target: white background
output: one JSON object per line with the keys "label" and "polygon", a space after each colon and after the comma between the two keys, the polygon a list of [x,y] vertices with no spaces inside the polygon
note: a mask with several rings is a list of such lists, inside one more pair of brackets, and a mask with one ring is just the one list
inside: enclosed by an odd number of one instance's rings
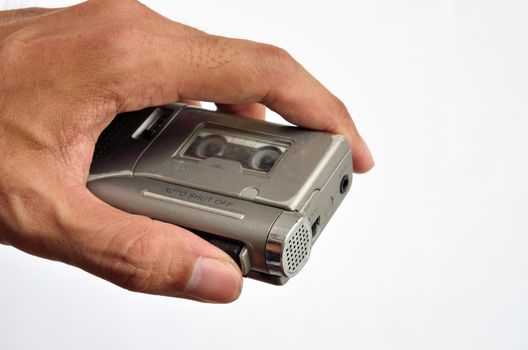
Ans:
{"label": "white background", "polygon": [[[528,349],[528,165],[528,67],[528,4],[524,1],[462,0],[422,1],[415,0],[323,1],[144,1],[170,18],[219,34],[268,42],[284,47],[349,106],[376,159],[377,166],[370,174],[355,177],[352,191],[313,250],[307,267],[283,288],[247,280],[240,300],[230,305],[205,305],[188,301],[130,293],[72,267],[35,258],[8,247],[0,247],[0,349],[358,349]],[[7,6],[28,5],[54,6],[71,4],[75,1],[10,1]]]}

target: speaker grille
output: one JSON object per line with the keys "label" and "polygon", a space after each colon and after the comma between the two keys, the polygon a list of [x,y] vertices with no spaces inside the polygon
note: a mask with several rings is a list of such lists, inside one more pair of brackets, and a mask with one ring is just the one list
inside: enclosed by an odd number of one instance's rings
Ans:
{"label": "speaker grille", "polygon": [[290,236],[285,245],[285,254],[284,267],[288,275],[297,273],[305,264],[309,256],[311,245],[311,229],[304,224],[298,226],[297,230]]}

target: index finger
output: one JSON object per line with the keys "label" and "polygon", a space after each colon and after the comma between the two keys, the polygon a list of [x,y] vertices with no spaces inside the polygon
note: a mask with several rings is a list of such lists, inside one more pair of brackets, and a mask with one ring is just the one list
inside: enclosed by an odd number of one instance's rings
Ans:
{"label": "index finger", "polygon": [[[149,75],[139,81],[158,87],[162,86],[163,96],[150,96],[149,100],[160,103],[167,103],[179,99],[188,99],[228,104],[262,103],[282,116],[291,123],[308,128],[342,134],[346,136],[352,148],[355,171],[360,172],[368,171],[374,164],[367,146],[359,134],[344,104],[332,94],[285,51],[274,46],[245,40],[232,39],[209,35],[161,36],[158,43],[151,41],[159,49],[144,51],[150,56],[146,60],[147,66],[143,67],[142,74]],[[129,94],[127,108],[134,109],[146,107],[134,104],[133,94]],[[138,89],[145,92],[145,85]]]}

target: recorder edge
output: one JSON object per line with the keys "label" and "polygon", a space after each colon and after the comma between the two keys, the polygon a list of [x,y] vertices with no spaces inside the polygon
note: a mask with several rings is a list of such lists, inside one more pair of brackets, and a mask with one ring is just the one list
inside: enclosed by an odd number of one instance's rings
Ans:
{"label": "recorder edge", "polygon": [[[350,149],[343,136],[325,134],[327,141],[323,140],[320,132],[309,131],[261,122],[248,121],[238,117],[227,117],[223,114],[174,104],[158,108],[129,113],[119,123],[126,124],[107,133],[104,148],[95,153],[91,171],[87,186],[97,196],[112,205],[126,211],[179,225],[189,229],[225,251],[237,262],[245,276],[281,286],[299,272],[306,263],[312,246],[347,193],[352,179],[352,162]],[[291,151],[308,156],[318,153],[305,148],[301,153],[298,147],[310,147],[309,139],[313,133],[319,134],[311,148],[325,147],[324,152],[319,152],[319,158],[311,162],[314,167],[303,172],[300,178],[285,178],[285,187],[292,185],[296,190],[292,202],[280,198],[274,202],[270,196],[259,202],[255,196],[244,197],[241,192],[236,196],[228,196],[233,186],[224,191],[204,191],[204,184],[197,180],[193,187],[183,181],[178,181],[177,177],[191,173],[186,169],[176,176],[167,175],[167,161],[177,168],[182,164],[174,161],[175,149],[181,150],[183,142],[191,143],[202,123],[195,122],[195,127],[185,129],[187,133],[169,148],[170,159],[159,156],[151,151],[167,146],[168,135],[177,132],[174,121],[178,119],[183,110],[193,110],[195,117],[206,122],[225,123],[227,128],[235,127],[236,131],[247,129],[249,133],[272,138],[273,146],[284,139],[293,138],[291,149],[285,149],[283,158],[268,166],[272,170],[267,174],[250,169],[251,175],[259,179],[277,176],[281,169],[295,164]],[[260,144],[265,147],[264,140],[235,135],[230,142],[235,145]],[[144,157],[150,158],[146,165],[161,164],[165,167],[157,174],[155,167],[149,171],[137,171]],[[195,167],[200,172],[218,170],[218,163],[197,161],[205,166]],[[230,166],[224,169],[226,177],[242,176],[240,167],[233,173],[230,158],[224,162]],[[193,191],[196,197],[179,199],[175,194],[178,189]],[[230,208],[222,208],[211,204],[212,198],[233,203]],[[157,121],[147,120],[157,114]],[[281,137],[273,139],[273,132]],[[97,144],[102,144],[103,133]],[[140,136],[147,130],[146,137]]]}

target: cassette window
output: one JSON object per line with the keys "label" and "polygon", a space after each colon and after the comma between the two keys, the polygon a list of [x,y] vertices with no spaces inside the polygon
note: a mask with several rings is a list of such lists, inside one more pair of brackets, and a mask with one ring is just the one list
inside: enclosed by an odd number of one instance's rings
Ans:
{"label": "cassette window", "polygon": [[218,158],[238,162],[244,169],[264,173],[270,173],[291,144],[286,141],[273,139],[267,136],[235,129],[226,128],[205,124],[198,129],[191,137],[179,154],[181,156],[198,160],[202,160],[210,158]]}

